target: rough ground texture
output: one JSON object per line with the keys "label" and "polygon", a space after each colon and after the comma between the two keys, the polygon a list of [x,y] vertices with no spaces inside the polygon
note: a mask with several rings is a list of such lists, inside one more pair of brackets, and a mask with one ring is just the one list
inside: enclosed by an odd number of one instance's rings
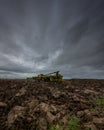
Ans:
{"label": "rough ground texture", "polygon": [[48,130],[50,125],[54,124],[58,122],[61,122],[62,126],[61,130],[64,130],[66,126],[67,128],[68,121],[72,115],[76,116],[78,118],[81,130],[85,130],[89,127],[89,130],[104,130],[104,104],[102,103],[99,104],[95,101],[98,99],[104,98],[104,80],[91,80],[71,79],[73,80],[68,80],[61,83],[49,82],[38,82],[31,80],[0,80],[0,130]]}

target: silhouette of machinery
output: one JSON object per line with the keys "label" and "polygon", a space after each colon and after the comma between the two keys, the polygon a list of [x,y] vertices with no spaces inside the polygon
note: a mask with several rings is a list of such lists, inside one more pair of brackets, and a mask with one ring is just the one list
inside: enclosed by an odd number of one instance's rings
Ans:
{"label": "silhouette of machinery", "polygon": [[39,81],[62,81],[63,76],[58,72],[60,71],[56,71],[56,72],[45,74],[40,74],[37,76],[33,77],[34,80]]}

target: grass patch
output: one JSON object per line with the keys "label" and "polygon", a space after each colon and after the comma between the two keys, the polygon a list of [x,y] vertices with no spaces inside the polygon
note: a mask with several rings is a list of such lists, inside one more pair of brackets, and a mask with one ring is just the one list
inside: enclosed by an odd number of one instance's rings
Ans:
{"label": "grass patch", "polygon": [[51,130],[60,130],[60,127],[62,127],[58,124],[52,126],[48,129]]}
{"label": "grass patch", "polygon": [[100,99],[96,99],[95,102],[100,105],[103,106],[104,106],[104,98],[98,98]]}
{"label": "grass patch", "polygon": [[80,127],[79,122],[77,117],[72,116],[68,123],[68,130],[80,130]]}
{"label": "grass patch", "polygon": [[[77,117],[73,116],[72,115],[68,122],[68,126],[63,130],[80,130],[80,127],[79,122]],[[49,128],[49,130],[62,130],[62,126],[61,123],[57,123],[59,124],[54,125]]]}

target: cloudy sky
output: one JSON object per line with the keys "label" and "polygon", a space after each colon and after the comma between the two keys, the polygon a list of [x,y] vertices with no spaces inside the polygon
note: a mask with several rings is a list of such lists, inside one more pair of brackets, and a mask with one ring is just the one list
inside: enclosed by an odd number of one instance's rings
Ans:
{"label": "cloudy sky", "polygon": [[0,77],[9,78],[15,78],[29,76],[33,74],[53,72],[59,70],[63,74],[65,78],[104,78],[104,0],[0,0]]}

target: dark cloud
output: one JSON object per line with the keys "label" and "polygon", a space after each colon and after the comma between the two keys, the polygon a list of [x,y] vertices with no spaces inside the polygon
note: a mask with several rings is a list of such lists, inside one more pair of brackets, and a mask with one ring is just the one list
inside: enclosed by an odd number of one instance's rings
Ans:
{"label": "dark cloud", "polygon": [[104,34],[104,1],[102,0],[96,1],[98,0],[38,0],[1,0],[0,3],[0,69],[0,73],[1,77],[17,77],[26,76],[27,73],[33,73],[31,72],[40,73],[46,73],[52,71],[60,70],[66,78],[98,78],[104,78]]}

